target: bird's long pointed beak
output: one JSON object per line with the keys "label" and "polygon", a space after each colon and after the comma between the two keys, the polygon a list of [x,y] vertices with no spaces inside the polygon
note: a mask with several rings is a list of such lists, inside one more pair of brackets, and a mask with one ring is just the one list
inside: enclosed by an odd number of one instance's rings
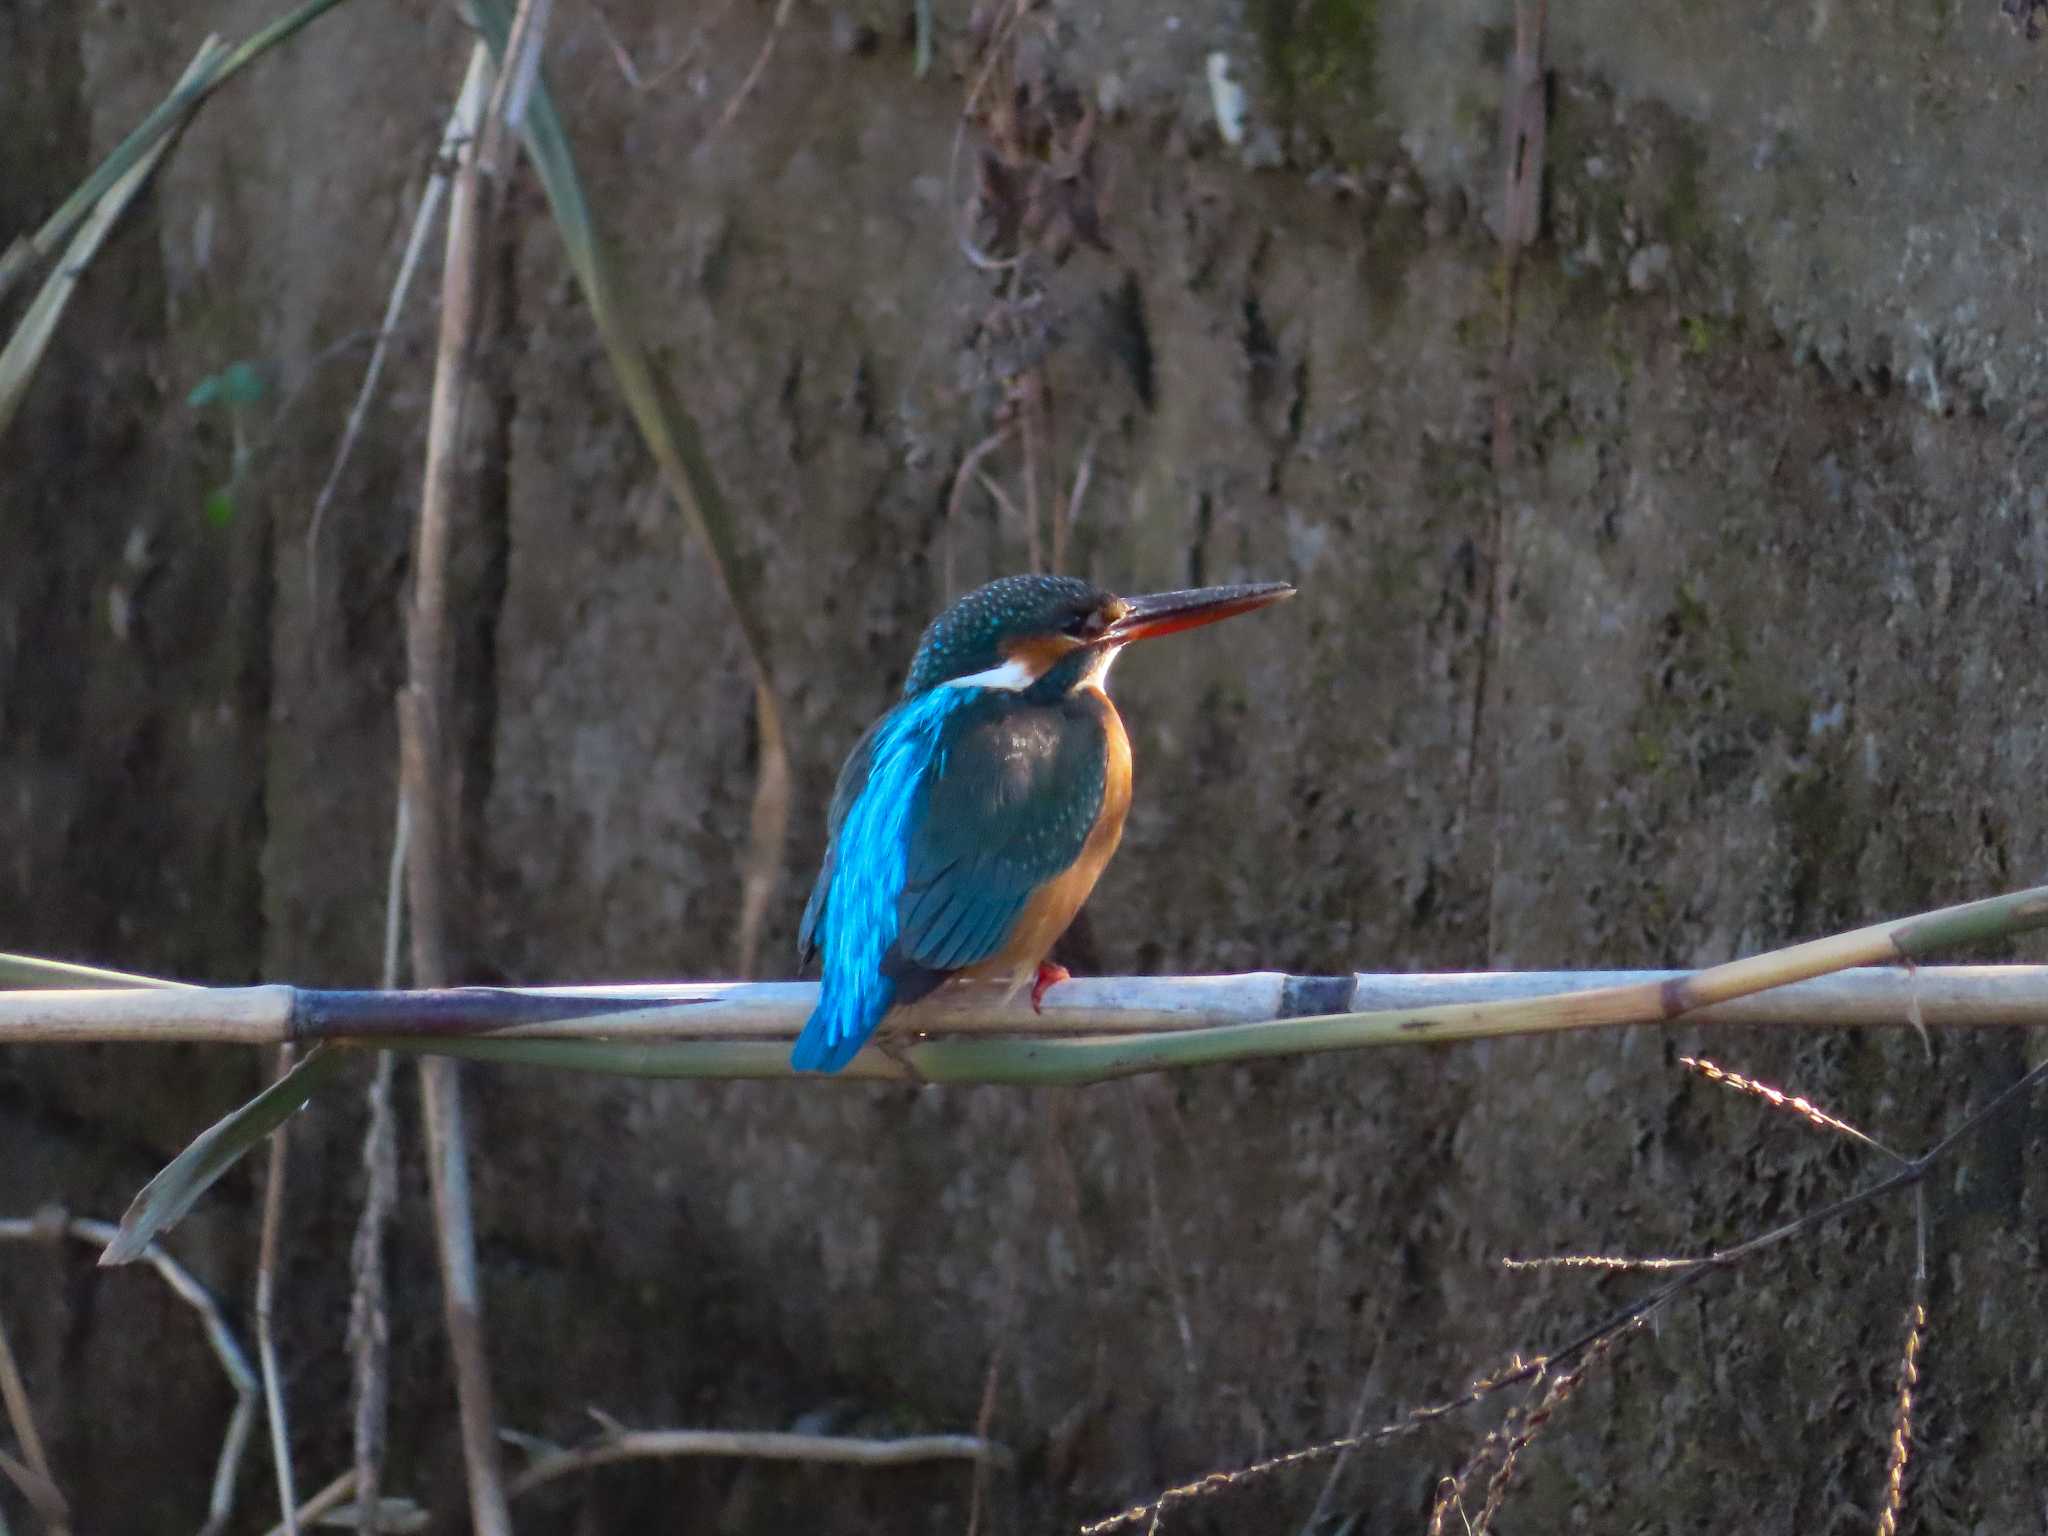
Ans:
{"label": "bird's long pointed beak", "polygon": [[1178,632],[1249,612],[1292,597],[1296,589],[1284,581],[1211,587],[1160,593],[1127,598],[1128,611],[1104,630],[1098,642],[1116,645]]}

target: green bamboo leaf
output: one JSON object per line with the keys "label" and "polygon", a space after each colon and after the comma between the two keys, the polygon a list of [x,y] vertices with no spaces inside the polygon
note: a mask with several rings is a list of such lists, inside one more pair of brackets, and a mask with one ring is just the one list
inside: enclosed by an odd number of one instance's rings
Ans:
{"label": "green bamboo leaf", "polygon": [[[142,189],[171,143],[166,134],[144,150],[91,207],[61,261],[45,281],[0,355],[0,434],[8,427],[50,342],[63,313],[87,266],[133,197]],[[207,77],[224,51],[217,40],[209,38],[185,73],[184,83]]]}
{"label": "green bamboo leaf", "polygon": [[231,50],[209,35],[169,96],[109,155],[32,237],[17,238],[0,256],[0,294],[69,236],[71,241],[0,354],[0,434],[9,426],[71,296],[91,260],[129,203],[146,183],[187,120],[210,93],[246,65],[288,38],[341,0],[309,0]]}
{"label": "green bamboo leaf", "polygon": [[88,215],[113,186],[145,156],[161,154],[161,147],[211,92],[252,61],[289,38],[341,0],[309,0],[277,20],[231,51],[209,37],[194,65],[169,96],[147,115],[32,236],[19,236],[0,256],[0,296],[37,262],[48,257]]}
{"label": "green bamboo leaf", "polygon": [[188,407],[203,408],[220,401],[232,406],[245,406],[260,402],[265,392],[262,376],[254,364],[244,360],[237,360],[218,373],[203,379],[187,396]]}
{"label": "green bamboo leaf", "polygon": [[191,984],[14,953],[0,952],[0,989],[35,990],[126,988],[148,988],[197,990]]}
{"label": "green bamboo leaf", "polygon": [[338,1077],[349,1058],[347,1051],[328,1046],[316,1046],[288,1073],[198,1137],[138,1194],[99,1261],[102,1266],[120,1265],[138,1258],[151,1241],[181,1219],[224,1172],[304,1106],[321,1087]]}

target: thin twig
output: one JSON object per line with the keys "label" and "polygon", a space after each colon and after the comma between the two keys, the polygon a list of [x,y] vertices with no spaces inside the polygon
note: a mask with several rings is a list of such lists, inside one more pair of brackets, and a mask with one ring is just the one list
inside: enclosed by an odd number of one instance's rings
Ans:
{"label": "thin twig", "polygon": [[[974,1437],[985,1444],[991,1443],[990,1434],[996,1403],[1006,1336],[999,1336],[990,1356],[974,1430]],[[977,1458],[971,1482],[969,1516],[966,1536],[978,1536],[990,1466],[989,1458]],[[1009,1309],[1006,1305],[1004,1311],[1006,1318]]]}
{"label": "thin twig", "polygon": [[[356,1493],[355,1472],[349,1471],[339,1475],[299,1505],[296,1514],[300,1527],[346,1523],[347,1517],[328,1518]],[[431,1522],[426,1511],[410,1499],[390,1498],[381,1500],[375,1512],[379,1528],[392,1532],[394,1536],[426,1529]],[[280,1523],[270,1527],[264,1536],[285,1536],[285,1526]],[[359,1523],[354,1529],[365,1529]]]}
{"label": "thin twig", "polygon": [[[272,1132],[261,1229],[255,1296],[255,1315],[258,1351],[278,1495],[286,1536],[298,1536],[296,1491],[291,1458],[289,1428],[275,1346],[274,1305],[287,1170],[288,1122]],[[291,1071],[296,1049],[287,1043],[279,1048],[276,1075],[280,1080]]]}
{"label": "thin twig", "polygon": [[[211,1490],[207,1518],[200,1536],[218,1536],[232,1517],[238,1470],[254,1425],[260,1394],[259,1380],[213,1297],[194,1276],[153,1241],[137,1255],[157,1272],[176,1295],[199,1315],[204,1333],[238,1400],[225,1432]],[[0,1218],[0,1242],[47,1241],[64,1236],[102,1250],[117,1237],[118,1228],[110,1222],[52,1212],[32,1218]]]}
{"label": "thin twig", "polygon": [[[599,4],[592,0],[590,7],[616,66],[632,90],[643,93],[655,89],[686,67],[695,55],[695,45],[685,47],[676,58],[652,75],[644,78],[627,49],[621,43]],[[708,26],[720,21],[734,0],[722,0],[720,4],[710,16],[703,18],[701,25]]]}
{"label": "thin twig", "polygon": [[1090,485],[1099,436],[1099,429],[1090,431],[1076,468],[1071,491],[1066,497],[1055,499],[1051,569],[1055,574],[1066,570],[1070,533],[1077,523]]}
{"label": "thin twig", "polygon": [[1011,1454],[1000,1445],[969,1435],[933,1435],[888,1439],[865,1439],[794,1433],[680,1430],[612,1431],[583,1446],[558,1450],[544,1456],[513,1480],[510,1492],[516,1498],[550,1481],[576,1472],[629,1460],[692,1456],[759,1459],[873,1467],[893,1467],[940,1460],[988,1461],[1000,1466],[1011,1465]]}
{"label": "thin twig", "polygon": [[1007,519],[1026,530],[1028,543],[1027,560],[1030,569],[1037,570],[1037,541],[1028,515],[1022,511],[997,481],[984,471],[977,474],[977,481]]}
{"label": "thin twig", "polygon": [[793,0],[778,0],[769,31],[741,85],[712,128],[710,137],[714,139],[725,131],[749,97],[765,70],[792,10]]}
{"label": "thin twig", "polygon": [[38,1500],[24,1484],[23,1492],[36,1504],[37,1512],[55,1536],[67,1536],[69,1528],[69,1506],[56,1482],[4,1324],[0,1319],[0,1394],[27,1472],[39,1484],[44,1496]]}
{"label": "thin twig", "polygon": [[420,1077],[448,1337],[455,1370],[465,1459],[469,1470],[473,1526],[478,1536],[508,1536],[511,1529],[502,1470],[496,1452],[495,1418],[485,1342],[459,1084],[452,1061],[424,1061]]}
{"label": "thin twig", "polygon": [[[1479,640],[1466,771],[1466,804],[1471,806],[1488,708],[1505,713],[1505,658],[1512,653],[1512,563],[1510,502],[1520,502],[1515,431],[1515,399],[1519,388],[1516,326],[1522,252],[1538,235],[1547,125],[1543,67],[1548,0],[1514,0],[1514,40],[1502,105],[1503,195],[1500,235],[1500,341],[1495,364],[1492,434],[1492,519],[1488,555],[1488,593]],[[1507,732],[1495,728],[1491,748],[1486,954],[1490,960],[1499,955],[1497,924],[1506,832]]]}
{"label": "thin twig", "polygon": [[1012,429],[1007,425],[997,429],[979,442],[963,458],[955,473],[949,493],[946,514],[946,539],[942,576],[946,596],[950,599],[955,589],[954,546],[958,521],[965,499],[967,487],[975,478],[984,459],[1006,441]]}
{"label": "thin twig", "polygon": [[[362,429],[409,291],[427,243],[427,238],[451,179],[450,172],[463,131],[460,101],[476,88],[467,77],[446,125],[384,311],[368,363],[330,469],[315,500],[306,538],[306,581],[309,606],[317,605],[319,544],[325,517]],[[484,50],[472,50],[471,70],[481,69],[488,56]]]}
{"label": "thin twig", "polygon": [[281,1522],[270,1527],[264,1536],[285,1536],[288,1530],[312,1525],[320,1521],[321,1517],[340,1506],[354,1492],[356,1474],[352,1471],[341,1474],[297,1506],[293,1516],[293,1525]]}
{"label": "thin twig", "polygon": [[1159,1278],[1170,1302],[1183,1357],[1184,1368],[1191,1379],[1199,1375],[1196,1336],[1182,1280],[1184,1272],[1176,1260],[1165,1218],[1157,1165],[1157,1151],[1150,1120],[1138,1084],[1126,1084],[1124,1091],[1131,1121],[1135,1125],[1147,1205],[1147,1226]]}
{"label": "thin twig", "polygon": [[[1323,1523],[1355,1448],[1346,1448],[1336,1454],[1316,1501],[1300,1528],[1299,1536],[1313,1536],[1323,1528]],[[1370,1368],[1360,1387],[1349,1422],[1348,1435],[1357,1436],[1364,1428],[1367,1408],[1374,1388],[1373,1372]],[[1379,1346],[1375,1351],[1374,1363],[1376,1369],[1380,1349],[1384,1349],[1388,1334],[1383,1331]]]}
{"label": "thin twig", "polygon": [[11,1455],[0,1450],[0,1474],[15,1486],[38,1516],[55,1531],[67,1531],[68,1507],[61,1492],[54,1483]]}
{"label": "thin twig", "polygon": [[1038,369],[1031,369],[1022,378],[1021,431],[1025,505],[1024,518],[1027,535],[1027,557],[1030,570],[1035,572],[1047,569],[1041,562],[1042,550],[1039,511],[1039,442],[1043,429],[1042,418],[1045,384]]}
{"label": "thin twig", "polygon": [[1021,264],[1022,252],[1003,258],[991,257],[979,248],[955,201],[958,166],[967,128],[1003,56],[1002,49],[1028,8],[1030,0],[1015,0],[1003,8],[1002,15],[987,45],[982,66],[971,85],[955,124],[945,181],[946,201],[956,246],[973,267],[986,272],[1005,272]]}
{"label": "thin twig", "polygon": [[[377,1536],[388,1411],[388,1320],[383,1242],[396,1197],[396,1127],[391,1105],[394,1053],[378,1051],[366,1095],[366,1125],[363,1150],[366,1193],[351,1247],[351,1308],[348,1334],[352,1366],[354,1471],[349,1476],[356,1492],[356,1528],[365,1536]],[[382,987],[389,992],[398,986],[404,911],[404,875],[410,838],[410,815],[404,795],[397,796],[393,844],[387,882]]]}
{"label": "thin twig", "polygon": [[1711,1274],[1723,1271],[1907,1187],[1916,1187],[1953,1149],[2048,1080],[2048,1061],[2042,1062],[1999,1093],[1902,1168],[1847,1195],[1728,1248],[1699,1259],[1670,1280],[1585,1329],[1551,1351],[1527,1360],[1517,1357],[1506,1369],[1479,1380],[1462,1395],[1411,1411],[1402,1418],[1357,1435],[1347,1435],[1228,1470],[1212,1472],[1165,1490],[1153,1499],[1081,1526],[1081,1536],[1095,1536],[1146,1520],[1155,1528],[1167,1509],[1273,1473],[1337,1454],[1348,1448],[1384,1442],[1456,1414],[1500,1392],[1546,1376],[1603,1346],[1620,1334],[1644,1325],[1660,1310]]}

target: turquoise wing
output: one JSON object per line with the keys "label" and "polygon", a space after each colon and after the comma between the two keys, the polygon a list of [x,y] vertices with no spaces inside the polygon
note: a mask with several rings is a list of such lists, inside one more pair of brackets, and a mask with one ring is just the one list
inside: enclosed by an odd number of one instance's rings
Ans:
{"label": "turquoise wing", "polygon": [[872,762],[872,750],[875,737],[889,717],[885,716],[869,727],[847,758],[838,777],[827,817],[827,846],[818,875],[801,918],[797,939],[799,961],[806,964],[817,955],[820,937],[819,926],[838,861],[840,834],[848,812],[868,783]]}
{"label": "turquoise wing", "polygon": [[914,984],[927,972],[933,979],[991,958],[1002,950],[1034,892],[1076,862],[1101,813],[1107,769],[1107,739],[1100,718],[1086,700],[1027,706],[1011,695],[990,692],[950,719],[926,782],[907,851],[904,886],[898,901],[898,935],[883,964]]}
{"label": "turquoise wing", "polygon": [[1107,777],[1108,743],[1101,716],[1085,702],[1029,705],[1012,694],[939,688],[911,698],[883,717],[855,749],[842,772],[831,810],[827,854],[798,931],[800,954],[823,953],[820,998],[791,1053],[795,1070],[836,1072],[851,1060],[891,1008],[919,1000],[953,972],[999,954],[1035,890],[1076,862],[1099,816]]}

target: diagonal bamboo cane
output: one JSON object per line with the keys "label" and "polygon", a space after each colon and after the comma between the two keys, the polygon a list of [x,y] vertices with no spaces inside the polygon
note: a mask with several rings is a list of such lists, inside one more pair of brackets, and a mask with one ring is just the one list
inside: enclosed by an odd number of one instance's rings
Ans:
{"label": "diagonal bamboo cane", "polygon": [[[742,549],[737,523],[722,492],[696,422],[648,353],[630,295],[595,221],[564,126],[543,80],[536,74],[519,130],[541,182],[572,269],[590,308],[616,382],[667,488],[709,557],[748,655],[755,686],[758,772],[750,819],[748,850],[741,873],[735,946],[739,973],[753,974],[769,904],[778,884],[790,815],[791,771],[780,697],[771,669],[769,636],[756,595],[758,580]],[[513,18],[504,0],[475,0],[473,9],[480,32],[500,68],[513,42]]]}

